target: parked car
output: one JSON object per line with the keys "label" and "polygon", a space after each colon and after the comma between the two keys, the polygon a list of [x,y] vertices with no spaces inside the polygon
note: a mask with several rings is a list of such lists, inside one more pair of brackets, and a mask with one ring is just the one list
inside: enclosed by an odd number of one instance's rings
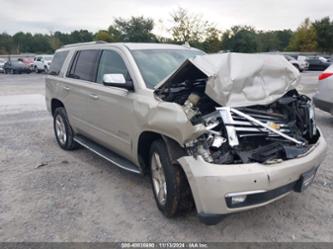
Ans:
{"label": "parked car", "polygon": [[302,65],[300,66],[304,68],[304,70],[308,70],[309,66],[309,63],[307,61],[307,57],[305,56],[299,55],[298,57],[297,55],[297,59],[296,57],[297,61]]}
{"label": "parked car", "polygon": [[319,75],[319,90],[317,93],[313,98],[313,100],[316,106],[317,107],[322,110],[331,114],[333,114],[333,97],[332,99],[333,93],[333,65],[332,65]]}
{"label": "parked car", "polygon": [[7,74],[17,74],[26,73],[30,73],[31,71],[30,67],[22,62],[23,61],[17,60],[8,60],[4,65],[4,72]]}
{"label": "parked car", "polygon": [[52,61],[53,57],[53,55],[39,55],[34,58],[33,68],[36,73],[38,73],[43,72],[48,73],[50,65]]}
{"label": "parked car", "polygon": [[20,61],[26,65],[32,72],[34,64],[34,59],[29,57],[24,57],[22,58],[18,58],[18,61]]}
{"label": "parked car", "polygon": [[231,53],[205,54],[199,50],[176,45],[128,43],[91,43],[66,46],[57,50],[46,79],[46,106],[53,117],[54,132],[58,145],[65,150],[73,150],[80,144],[121,168],[134,173],[150,175],[153,192],[157,206],[166,217],[172,217],[195,206],[200,220],[207,224],[216,224],[227,214],[247,210],[268,204],[285,196],[292,191],[301,192],[310,185],[326,152],[326,143],[314,120],[314,109],[310,98],[297,92],[299,72],[281,56]]}
{"label": "parked car", "polygon": [[0,58],[0,73],[4,73],[4,65],[6,61],[5,60]]}
{"label": "parked car", "polygon": [[302,72],[307,69],[307,67],[306,69],[307,64],[302,63],[294,58],[294,57],[287,55],[283,56],[295,67],[301,72]]}
{"label": "parked car", "polygon": [[319,71],[323,71],[330,66],[330,63],[324,60],[320,57],[309,57],[307,60],[307,61],[309,64],[309,70]]}
{"label": "parked car", "polygon": [[324,57],[327,61],[328,62],[332,64],[333,62],[333,57],[331,56],[326,56]]}

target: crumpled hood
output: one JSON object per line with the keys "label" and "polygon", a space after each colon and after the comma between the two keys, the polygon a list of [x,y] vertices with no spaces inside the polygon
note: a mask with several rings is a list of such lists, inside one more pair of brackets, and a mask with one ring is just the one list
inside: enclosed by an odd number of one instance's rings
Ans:
{"label": "crumpled hood", "polygon": [[205,92],[209,97],[222,106],[238,107],[256,105],[264,105],[272,103],[289,91],[296,88],[299,84],[300,75],[297,69],[281,55],[257,54],[227,53],[222,54],[214,54],[198,56],[192,59],[186,60],[177,70],[156,86],[155,92],[157,95],[159,90],[174,86],[187,80],[207,79]]}

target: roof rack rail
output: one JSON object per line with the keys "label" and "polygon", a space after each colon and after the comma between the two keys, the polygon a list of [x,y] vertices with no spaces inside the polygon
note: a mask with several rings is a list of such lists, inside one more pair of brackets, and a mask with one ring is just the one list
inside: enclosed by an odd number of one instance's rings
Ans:
{"label": "roof rack rail", "polygon": [[99,44],[103,44],[107,43],[107,42],[100,40],[96,41],[88,42],[76,43],[64,45],[60,48],[67,48],[79,46],[90,45]]}

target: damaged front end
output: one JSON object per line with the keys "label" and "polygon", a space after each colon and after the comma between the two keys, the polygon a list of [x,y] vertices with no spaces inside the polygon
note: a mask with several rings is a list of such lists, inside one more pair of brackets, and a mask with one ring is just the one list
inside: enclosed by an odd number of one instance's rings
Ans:
{"label": "damaged front end", "polygon": [[219,164],[233,164],[257,162],[262,163],[272,163],[295,158],[305,153],[318,141],[319,133],[315,125],[312,103],[310,99],[304,95],[300,95],[295,91],[290,91],[284,96],[272,104],[263,106],[255,106],[240,108],[218,107],[216,111],[203,116],[199,115],[197,120],[205,124],[209,132],[194,140],[185,145],[191,155],[198,156],[202,156],[207,162]]}
{"label": "damaged front end", "polygon": [[[298,75],[283,60],[272,57],[262,57],[262,60],[257,61],[258,67],[251,65],[252,69],[244,74],[233,75],[235,63],[229,61],[247,59],[249,55],[233,55],[228,54],[213,58],[208,55],[188,61],[156,90],[155,94],[164,101],[177,103],[182,106],[186,115],[193,125],[203,125],[205,132],[197,138],[184,142],[187,153],[196,157],[201,157],[207,162],[215,164],[238,164],[255,162],[269,164],[296,158],[306,153],[318,140],[320,135],[314,120],[314,111],[311,99],[298,93],[293,84],[298,80]],[[208,73],[209,64],[215,62],[221,65]],[[228,67],[227,71],[222,70],[223,65]],[[220,89],[220,91],[212,93],[212,89]],[[247,66],[241,63],[236,63],[240,67]],[[260,98],[250,94],[259,94]],[[280,65],[270,65],[274,62]],[[228,65],[225,65],[224,61],[228,61]],[[282,80],[278,81],[279,76]]]}

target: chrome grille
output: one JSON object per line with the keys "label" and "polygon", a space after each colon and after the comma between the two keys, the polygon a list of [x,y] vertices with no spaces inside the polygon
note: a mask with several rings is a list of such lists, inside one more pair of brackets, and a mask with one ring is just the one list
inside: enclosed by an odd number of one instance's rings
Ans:
{"label": "chrome grille", "polygon": [[278,136],[291,141],[297,144],[303,144],[303,142],[299,141],[294,138],[290,136],[291,130],[286,120],[283,115],[275,113],[271,113],[263,111],[247,108],[241,108],[237,109],[226,107],[217,108],[219,111],[227,131],[229,145],[232,147],[239,145],[239,139],[246,137],[266,136],[273,137],[278,137]]}
{"label": "chrome grille", "polygon": [[[233,125],[238,134],[239,138],[254,136],[278,136],[278,135],[261,126],[255,124],[242,117],[239,116],[234,113],[231,114],[233,122],[225,124],[228,125]],[[290,128],[288,124],[283,115],[278,114],[274,113],[264,113],[264,112],[247,108],[243,108],[245,109],[240,109],[242,112],[258,120],[267,125],[272,124],[278,126],[280,131],[286,134],[290,134],[291,132]]]}

